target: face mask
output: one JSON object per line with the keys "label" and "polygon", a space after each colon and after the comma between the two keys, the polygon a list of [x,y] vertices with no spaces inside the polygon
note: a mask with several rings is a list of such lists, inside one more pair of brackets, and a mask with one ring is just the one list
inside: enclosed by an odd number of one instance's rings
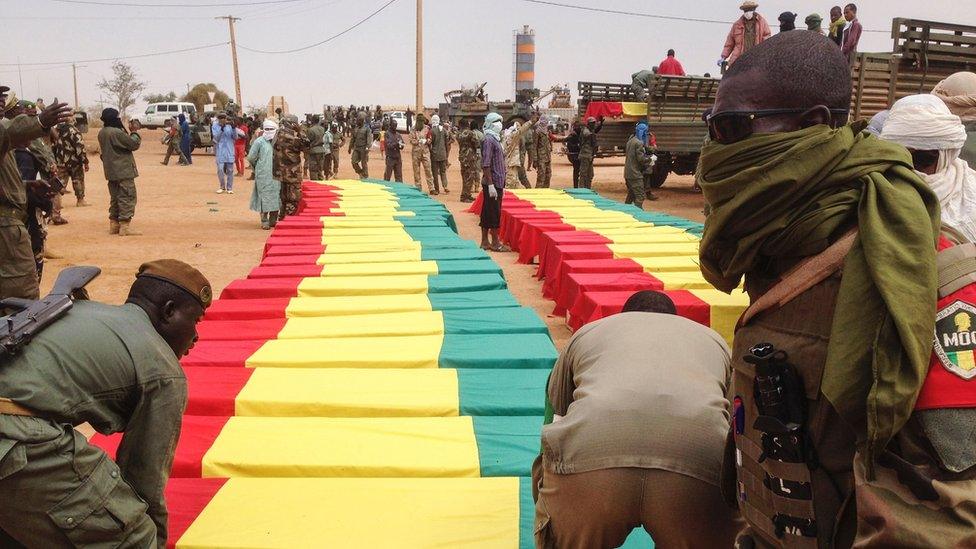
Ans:
{"label": "face mask", "polygon": [[268,141],[270,141],[274,139],[276,135],[277,131],[277,129],[265,129],[263,135]]}
{"label": "face mask", "polygon": [[502,131],[503,126],[502,122],[498,121],[492,123],[491,127],[494,132],[499,133]]}
{"label": "face mask", "polygon": [[745,19],[750,20],[754,18],[755,12],[751,11],[747,11],[743,15]]}

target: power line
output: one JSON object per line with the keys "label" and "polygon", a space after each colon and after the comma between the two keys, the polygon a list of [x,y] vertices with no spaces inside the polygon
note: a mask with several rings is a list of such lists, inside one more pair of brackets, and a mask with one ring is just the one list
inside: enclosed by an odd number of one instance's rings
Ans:
{"label": "power line", "polygon": [[293,53],[307,50],[327,43],[355,29],[383,11],[398,0],[390,0],[361,20],[340,32],[329,37],[319,42],[305,46],[288,50],[270,51],[251,48],[241,45],[238,46],[244,50],[255,53],[268,54],[282,54]]}
{"label": "power line", "polygon": [[142,58],[194,51],[213,48],[227,45],[230,42],[227,41],[218,43],[172,50],[133,55],[106,57],[105,58],[73,60],[53,62],[12,63],[0,63],[0,66],[39,66],[62,65],[70,65],[73,63],[90,63]]}
{"label": "power line", "polygon": [[164,8],[178,7],[187,8],[202,8],[225,7],[248,6],[282,4],[300,2],[305,0],[260,0],[244,2],[208,3],[170,4],[149,4],[125,2],[118,2],[95,0],[51,0],[55,2],[74,4],[95,5],[118,7]]}
{"label": "power line", "polygon": [[[545,0],[522,0],[528,3],[592,12],[619,15],[623,15],[664,20],[706,23],[712,24],[731,25],[733,21],[686,17],[655,14],[622,10],[617,10],[570,4]],[[865,32],[890,33],[890,30],[883,30],[861,29]]]}

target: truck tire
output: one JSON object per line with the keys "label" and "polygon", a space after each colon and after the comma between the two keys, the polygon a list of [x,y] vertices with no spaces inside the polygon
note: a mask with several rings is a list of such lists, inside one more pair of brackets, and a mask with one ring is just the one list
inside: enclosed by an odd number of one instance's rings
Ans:
{"label": "truck tire", "polygon": [[649,187],[654,189],[659,188],[664,184],[671,170],[671,164],[670,160],[665,160],[660,157],[654,167],[651,176],[648,181]]}

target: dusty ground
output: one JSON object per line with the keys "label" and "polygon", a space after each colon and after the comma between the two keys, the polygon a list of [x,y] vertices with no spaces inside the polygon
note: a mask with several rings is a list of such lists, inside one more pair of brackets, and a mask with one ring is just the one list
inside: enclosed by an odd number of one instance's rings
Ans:
{"label": "dusty ground", "polygon": [[[108,192],[98,154],[90,154],[91,169],[87,176],[87,200],[94,206],[77,209],[73,196],[65,195],[63,214],[70,222],[66,225],[49,227],[49,249],[64,257],[47,261],[41,293],[49,289],[57,271],[66,266],[86,264],[102,267],[102,275],[88,287],[93,299],[114,303],[123,302],[138,265],[148,260],[171,257],[186,261],[196,266],[209,277],[217,293],[232,280],[243,276],[260,261],[260,252],[268,233],[260,229],[258,215],[248,209],[252,183],[243,177],[235,178],[235,195],[215,194],[217,185],[213,155],[197,154],[191,167],[178,166],[173,158],[169,166],[160,165],[166,149],[159,143],[163,132],[142,130],[143,146],[135,155],[141,176],[137,179],[138,203],[132,227],[142,232],[142,236],[122,238],[108,234]],[[493,254],[504,270],[511,290],[522,304],[533,307],[548,323],[557,346],[562,347],[571,335],[562,319],[549,317],[553,304],[541,297],[541,283],[533,278],[535,267],[517,264],[515,254]],[[697,220],[703,220],[701,195],[691,192],[691,176],[673,176],[658,193],[659,201],[644,203],[646,207]],[[459,202],[460,172],[456,158],[449,169],[450,194],[437,196],[455,215],[461,236],[474,240],[481,239],[476,217],[463,211],[468,206]],[[623,159],[599,159],[596,163],[594,189],[604,195],[622,201],[626,193],[622,179]],[[553,188],[571,186],[571,167],[564,157],[554,157]],[[370,160],[370,175],[382,177],[383,160],[375,149]],[[339,177],[354,178],[349,155],[343,150]],[[411,166],[404,165],[404,177],[409,183],[413,181]],[[95,143],[96,129],[85,136],[89,143]],[[531,171],[528,176],[534,182],[535,174]]]}

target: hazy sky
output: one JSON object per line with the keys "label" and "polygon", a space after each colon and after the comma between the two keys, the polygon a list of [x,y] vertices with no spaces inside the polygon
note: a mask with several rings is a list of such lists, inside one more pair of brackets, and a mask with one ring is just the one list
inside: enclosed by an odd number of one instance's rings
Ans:
{"label": "hazy sky", "polygon": [[[227,22],[213,17],[230,13],[243,19],[236,25],[244,105],[266,104],[271,95],[285,95],[293,112],[311,112],[326,104],[412,103],[414,95],[415,1],[399,0],[361,26],[327,44],[298,53],[275,55],[256,53],[242,49],[285,50],[318,42],[353,25],[389,0],[307,0],[277,5],[241,6],[256,0],[240,0],[237,5],[220,7],[133,7],[74,4],[47,0],[2,0],[5,44],[0,57],[2,81],[24,97],[72,100],[71,65],[40,66],[28,64],[127,56],[219,43],[228,40]],[[658,63],[672,47],[689,73],[714,72],[729,25],[594,13],[529,3],[522,0],[425,0],[425,103],[430,107],[443,100],[444,91],[478,81],[489,81],[487,90],[492,100],[512,97],[513,30],[527,24],[536,30],[536,86],[545,89],[555,83],[569,83],[574,94],[577,80],[628,82],[630,73]],[[127,60],[149,84],[148,92],[186,91],[188,83],[213,82],[233,96],[233,77],[229,45],[199,51]],[[976,25],[976,13],[971,0],[872,0],[859,2],[863,28],[885,31],[863,33],[861,51],[891,51],[890,20],[897,16]],[[564,0],[570,4],[664,15],[731,21],[738,16],[739,0]],[[759,11],[774,25],[779,12],[799,12],[798,27],[808,13],[819,12],[826,18],[831,2],[800,0],[761,1]],[[110,72],[110,61],[85,63],[77,70],[81,104],[96,104],[101,94],[95,83]],[[232,0],[94,0],[135,4],[232,4]],[[22,88],[16,64],[22,62]]]}

